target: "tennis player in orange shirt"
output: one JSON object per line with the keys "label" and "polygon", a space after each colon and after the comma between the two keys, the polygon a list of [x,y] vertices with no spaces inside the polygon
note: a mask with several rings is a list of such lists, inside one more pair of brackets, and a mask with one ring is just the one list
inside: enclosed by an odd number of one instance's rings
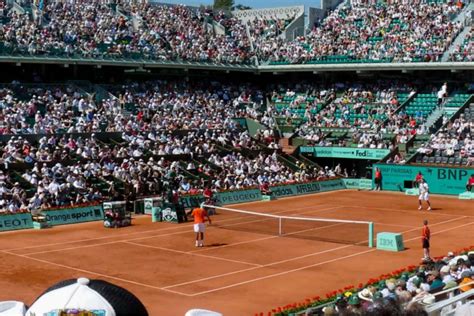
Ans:
{"label": "tennis player in orange shirt", "polygon": [[211,224],[211,220],[209,216],[208,217],[207,209],[204,207],[198,207],[193,210],[191,214],[194,218],[194,231],[196,234],[196,239],[195,246],[198,247],[203,247],[205,227],[205,222],[207,217],[207,219],[210,225]]}

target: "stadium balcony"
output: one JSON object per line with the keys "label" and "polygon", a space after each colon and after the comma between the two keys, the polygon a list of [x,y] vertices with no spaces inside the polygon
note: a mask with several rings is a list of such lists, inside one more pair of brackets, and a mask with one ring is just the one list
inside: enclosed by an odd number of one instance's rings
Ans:
{"label": "stadium balcony", "polygon": [[458,47],[456,47],[454,51],[450,53],[449,60],[454,61],[473,61],[474,51],[474,41],[472,28],[470,32],[470,33]]}
{"label": "stadium balcony", "polygon": [[[7,191],[13,190],[13,183],[19,182],[25,191],[21,199],[7,200],[8,209],[25,208],[34,203],[35,207],[50,207],[74,204],[100,199],[135,197],[160,194],[165,182],[179,184],[183,181],[190,185],[185,192],[198,192],[205,186],[204,181],[214,175],[227,174],[218,185],[225,189],[259,186],[263,180],[269,178],[270,183],[306,180],[315,177],[319,166],[308,164],[312,169],[301,173],[294,159],[281,153],[271,129],[256,121],[236,115],[255,110],[255,104],[242,92],[238,97],[227,91],[234,99],[230,100],[237,110],[215,111],[217,92],[210,93],[201,91],[193,97],[200,98],[205,104],[193,106],[194,117],[183,116],[179,107],[170,112],[169,104],[183,102],[178,85],[173,85],[176,96],[167,95],[169,86],[165,82],[126,86],[99,86],[84,82],[72,82],[62,85],[40,85],[10,84],[0,89],[0,107],[2,111],[2,154],[0,161],[12,179],[6,187]],[[240,165],[234,161],[235,157],[253,169],[251,179],[235,178],[233,171]],[[201,121],[200,112],[212,106],[214,111],[206,120],[206,128],[199,124],[192,125],[192,120]],[[211,157],[232,157],[225,166]],[[272,169],[261,169],[267,159]],[[161,95],[156,87],[162,86]],[[189,86],[183,85],[184,92]]]}
{"label": "stadium balcony", "polygon": [[[462,49],[464,58],[450,58],[460,64],[441,62],[441,56],[448,51],[463,22],[456,19],[460,16],[464,17],[467,6],[461,9],[454,5],[443,2],[420,1],[420,6],[426,12],[429,22],[398,14],[401,9],[395,4],[378,4],[375,9],[358,4],[337,9],[326,18],[321,29],[315,29],[306,36],[291,40],[289,34],[298,30],[302,14],[288,10],[285,15],[275,17],[256,12],[254,18],[243,18],[248,12],[235,11],[232,16],[221,15],[210,17],[209,12],[194,11],[184,6],[151,6],[145,5],[112,7],[97,5],[95,19],[99,22],[106,17],[120,25],[118,30],[106,24],[95,30],[97,38],[92,38],[88,29],[76,29],[65,37],[56,36],[48,29],[55,23],[69,24],[71,17],[65,13],[71,5],[57,6],[48,4],[44,9],[43,22],[36,26],[33,15],[25,15],[26,9],[18,8],[3,18],[0,30],[0,61],[9,62],[105,65],[229,70],[258,72],[293,71],[308,69],[335,70],[341,65],[345,65],[346,69],[431,69],[430,63],[438,62],[443,69],[467,69],[470,65],[462,63],[471,59],[469,49]],[[182,24],[193,25],[194,32],[178,42],[170,35],[160,33],[169,17],[182,17],[182,21],[177,18],[172,21],[172,35],[184,33]],[[409,27],[429,23],[432,31],[412,43],[401,42],[400,37],[412,38]],[[330,25],[342,19],[347,19],[350,32],[333,34]],[[23,39],[13,38],[10,27],[14,24],[34,32]],[[330,40],[339,46],[320,51],[320,41]],[[388,24],[378,19],[381,12],[391,17]],[[378,25],[369,34],[366,29],[372,22]],[[223,33],[215,27],[215,23],[222,25]],[[42,36],[42,41],[33,41],[34,36]],[[438,13],[443,17],[439,21],[434,18]],[[349,40],[353,43],[354,47],[346,47]],[[209,18],[219,19],[209,24]],[[150,33],[161,34],[158,39]],[[89,12],[91,8],[87,6],[83,12]],[[354,37],[357,32],[365,33]],[[385,53],[378,53],[384,47]],[[398,43],[393,48],[390,43]],[[269,57],[274,52],[277,57]]]}
{"label": "stadium balcony", "polygon": [[442,106],[444,116],[438,120],[439,129],[431,137],[420,140],[418,144],[414,146],[414,155],[408,160],[413,163],[443,166],[472,166],[474,159],[474,144],[471,137],[472,129],[474,125],[474,118],[472,114],[474,111],[474,105],[470,104],[472,100],[472,95],[463,93],[456,93],[450,96]]}

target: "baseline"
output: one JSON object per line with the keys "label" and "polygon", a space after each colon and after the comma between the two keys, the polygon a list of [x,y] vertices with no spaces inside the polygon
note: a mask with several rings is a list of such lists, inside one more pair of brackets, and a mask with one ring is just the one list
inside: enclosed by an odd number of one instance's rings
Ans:
{"label": "baseline", "polygon": [[60,267],[66,269],[72,270],[80,272],[94,275],[114,280],[118,281],[132,284],[153,289],[160,290],[189,297],[189,294],[162,288],[148,284],[143,283],[134,281],[105,274],[83,269],[70,266],[46,260],[19,254],[18,254],[3,250],[0,250],[0,252],[10,255],[43,263],[48,265]]}
{"label": "baseline", "polygon": [[[42,251],[27,253],[25,255],[43,254],[46,253],[58,252],[66,250],[72,250],[97,246],[112,244],[127,241],[133,241],[149,239],[157,237],[171,236],[173,235],[186,234],[190,232],[190,230],[184,230],[170,233],[153,235],[144,237],[140,237],[129,239],[116,240],[111,242],[102,243],[90,245],[78,246],[66,248],[57,249]],[[12,249],[7,249],[7,251],[13,251],[34,248],[52,246],[67,244],[76,243],[115,237],[126,236],[128,235],[121,235],[119,236],[112,236],[104,237],[93,239],[87,239],[78,241],[62,243],[48,244],[40,246],[29,247]],[[260,222],[264,220],[255,220],[251,221],[241,222],[235,224],[231,224],[220,226],[223,227],[227,227],[250,223]],[[231,218],[221,220],[220,222],[227,222],[240,219],[243,217]],[[181,228],[185,227],[188,229],[192,227],[192,223],[184,226],[174,227],[172,228]],[[319,210],[322,211],[326,211],[334,209],[336,207],[332,207],[326,210]],[[288,210],[279,212],[279,213],[288,212]],[[271,236],[272,238],[279,236]],[[153,230],[156,231],[162,231],[160,230]],[[305,213],[312,212],[309,211]],[[301,213],[304,214],[305,212]]]}
{"label": "baseline", "polygon": [[[347,259],[357,256],[377,251],[377,249],[372,249],[363,251],[342,257],[337,258],[318,263],[297,268],[257,278],[232,284],[229,285],[205,291],[189,294],[192,297],[210,293],[219,291],[258,281],[275,277],[307,269],[325,264]],[[474,221],[468,223],[434,233],[431,235],[437,235],[442,233],[474,224]],[[405,240],[408,242],[415,240],[419,240],[419,236]],[[171,287],[166,287],[167,290]]]}
{"label": "baseline", "polygon": [[[312,253],[296,257],[292,257],[292,258],[271,263],[263,265],[257,268],[263,268],[273,266],[279,264],[298,260],[318,255],[335,251],[351,247],[355,247],[355,245],[345,245],[339,247],[333,248],[326,250]],[[219,277],[220,276],[212,276],[214,277],[209,277],[196,280],[174,285],[167,286],[166,288],[171,288],[189,284],[196,283]],[[433,227],[439,225],[443,225],[465,217],[460,217],[458,218],[449,220],[431,225]],[[456,227],[434,233],[433,235],[441,233],[450,230],[459,228],[457,225]],[[418,230],[420,228],[412,228],[414,229],[407,230],[402,232],[403,234]],[[361,252],[364,253],[378,250],[376,248]],[[419,236],[414,238],[408,239],[405,241],[410,241],[415,239],[419,239]],[[296,271],[303,270],[298,267]],[[238,271],[231,273],[232,274],[239,273]],[[276,274],[281,276],[281,273]],[[344,259],[345,257],[340,258]],[[313,265],[308,266],[312,267]]]}
{"label": "baseline", "polygon": [[[31,249],[40,248],[78,243],[90,241],[101,240],[105,239],[125,237],[129,236],[161,231],[169,230],[173,230],[185,228],[188,229],[194,225],[190,222],[188,223],[183,223],[182,225],[173,227],[167,227],[159,229],[147,230],[138,232],[119,234],[119,235],[99,237],[95,238],[90,238],[82,239],[71,241],[55,243],[44,244],[32,246],[7,249],[5,250],[9,251],[13,251]],[[268,214],[279,214],[301,209],[306,209],[310,207],[305,207],[303,208],[299,208],[288,210],[284,210]],[[161,236],[166,236],[176,234],[175,232],[170,234],[165,234],[155,235],[148,237],[144,237],[143,239],[156,237]],[[317,211],[326,211],[338,208],[338,206],[330,206],[329,208],[325,207],[324,209],[316,210]],[[243,217],[234,218],[223,219],[222,222],[226,222],[240,219]],[[90,224],[90,222],[86,223],[73,224],[75,225],[86,224]],[[11,231],[11,233],[18,233],[18,231]],[[188,232],[182,231],[184,232],[177,232],[178,234]],[[141,240],[138,238],[136,239],[129,239],[132,240]],[[326,204],[317,204],[320,205],[328,205]],[[149,217],[147,216],[139,216],[142,217]]]}
{"label": "baseline", "polygon": [[[378,250],[376,249],[371,249],[359,252],[346,256],[314,264],[269,275],[241,282],[236,283],[226,286],[190,294],[172,290],[170,288],[179,286],[175,285],[164,287],[159,287],[135,281],[99,273],[92,271],[65,265],[42,259],[36,258],[14,253],[4,250],[0,250],[0,252],[25,259],[40,262],[48,265],[55,266],[84,273],[95,275],[110,279],[132,284],[157,290],[165,291],[171,293],[189,297],[192,297],[218,291],[266,279],[299,271],[324,264],[342,260],[363,254],[369,253]],[[466,224],[460,225],[433,233],[434,236],[450,230],[456,229],[474,224],[474,222],[470,222]],[[231,272],[217,276],[215,277],[224,277],[222,276],[263,268],[261,267],[251,267],[251,268],[240,270],[240,272]],[[406,240],[407,242],[419,239],[419,237],[415,237]],[[433,226],[445,223],[445,221],[431,225]],[[199,281],[195,280],[194,283]],[[451,222],[451,220],[446,222]]]}
{"label": "baseline", "polygon": [[183,254],[200,257],[207,258],[224,261],[242,264],[249,265],[257,267],[261,267],[263,265],[243,261],[230,259],[219,257],[207,255],[198,254],[190,252],[183,251],[167,248],[161,247],[142,244],[129,241],[123,241],[122,243],[128,244],[141,247],[154,249],[166,251],[176,253]]}

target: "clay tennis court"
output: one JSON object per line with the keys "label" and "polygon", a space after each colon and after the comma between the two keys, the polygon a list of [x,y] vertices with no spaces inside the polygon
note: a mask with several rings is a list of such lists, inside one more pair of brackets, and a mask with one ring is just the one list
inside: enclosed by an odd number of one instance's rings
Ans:
{"label": "clay tennis court", "polygon": [[253,219],[223,213],[213,217],[216,224],[208,227],[206,234],[206,248],[195,248],[192,224],[152,223],[149,216],[138,216],[131,227],[116,229],[104,229],[101,222],[61,226],[48,229],[0,233],[0,256],[2,264],[0,272],[0,300],[19,300],[29,304],[49,286],[60,280],[82,276],[104,279],[129,289],[141,299],[152,315],[182,315],[191,308],[204,308],[218,311],[226,315],[250,315],[318,295],[350,285],[355,284],[408,265],[419,263],[422,256],[420,234],[423,219],[429,219],[432,235],[432,256],[444,255],[449,251],[472,245],[474,237],[474,202],[439,196],[432,196],[433,212],[417,211],[417,197],[385,192],[361,192],[345,190],[255,203],[242,204],[226,207],[289,216],[301,216],[375,222],[375,233],[384,231],[403,233],[406,250],[398,253],[387,252],[343,241],[352,232],[343,225],[329,225],[322,229],[326,238],[316,239],[280,237],[267,233],[253,232],[237,229],[226,229]]}

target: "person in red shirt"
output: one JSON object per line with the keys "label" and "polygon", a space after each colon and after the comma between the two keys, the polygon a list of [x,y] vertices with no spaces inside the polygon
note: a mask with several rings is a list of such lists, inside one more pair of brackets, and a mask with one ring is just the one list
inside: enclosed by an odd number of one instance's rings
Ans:
{"label": "person in red shirt", "polygon": [[375,177],[375,191],[380,191],[381,189],[382,178],[382,174],[379,168],[376,168]]}
{"label": "person in red shirt", "polygon": [[419,184],[423,178],[421,171],[420,173],[419,171],[415,178],[414,183],[414,187],[417,188],[418,188]]}
{"label": "person in red shirt", "polygon": [[472,192],[472,188],[474,187],[474,174],[472,174],[470,178],[468,180],[466,186],[466,190],[470,192]]}
{"label": "person in red shirt", "polygon": [[424,258],[421,260],[426,261],[431,261],[430,252],[430,230],[428,226],[428,222],[429,221],[425,220],[423,222],[424,225],[422,229],[422,245],[424,252]]}
{"label": "person in red shirt", "polygon": [[203,192],[203,195],[205,199],[207,205],[208,204],[211,202],[212,202],[213,197],[213,193],[211,189],[212,188],[206,187]]}
{"label": "person in red shirt", "polygon": [[[214,198],[214,194],[211,188],[210,187],[206,187],[203,192],[204,202],[205,205],[209,205],[212,206],[216,205],[216,202]],[[208,211],[208,215],[213,215],[217,214],[215,208],[208,208],[207,211]]]}
{"label": "person in red shirt", "polygon": [[269,186],[269,184],[266,180],[264,183],[260,185],[260,190],[262,195],[272,195],[272,192]]}
{"label": "person in red shirt", "polygon": [[191,215],[194,217],[194,232],[196,233],[196,237],[195,246],[198,247],[204,247],[204,241],[205,223],[206,219],[208,220],[209,224],[211,224],[211,220],[209,216],[205,207],[194,208]]}

